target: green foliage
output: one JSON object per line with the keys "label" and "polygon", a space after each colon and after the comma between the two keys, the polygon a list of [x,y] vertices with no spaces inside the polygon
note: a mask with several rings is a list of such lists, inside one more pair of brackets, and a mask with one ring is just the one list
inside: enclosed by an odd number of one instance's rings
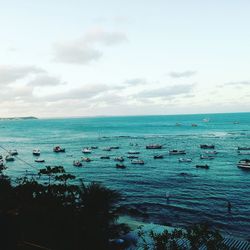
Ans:
{"label": "green foliage", "polygon": [[[0,224],[2,215],[11,225],[11,230],[4,232],[12,236],[17,235],[17,243],[13,239],[12,244],[16,244],[24,241],[34,243],[55,250],[76,250],[84,249],[89,250],[93,249],[100,250],[108,250],[109,238],[116,237],[121,233],[127,231],[126,225],[119,225],[115,222],[118,216],[118,208],[117,204],[120,198],[120,194],[101,185],[96,183],[85,184],[78,185],[68,184],[69,180],[74,180],[76,176],[66,173],[62,166],[49,167],[39,170],[39,176],[43,175],[49,177],[49,185],[45,185],[39,182],[39,178],[29,178],[25,176],[16,180],[15,185],[11,185],[11,180],[4,175],[0,175]],[[52,178],[56,182],[51,182]],[[11,249],[15,249],[13,245]]]}
{"label": "green foliage", "polygon": [[[174,231],[170,232],[167,230],[165,230],[161,233],[156,233],[152,231],[145,233],[142,228],[138,233],[138,235],[141,241],[141,247],[145,250],[150,250],[148,249],[157,250],[182,250],[186,249],[197,250],[202,246],[206,246],[206,250],[223,250],[228,248],[223,244],[223,239],[219,231],[210,229],[207,224],[198,224],[187,228],[186,230],[179,230],[175,229]],[[181,240],[184,244],[178,244],[178,240]]]}

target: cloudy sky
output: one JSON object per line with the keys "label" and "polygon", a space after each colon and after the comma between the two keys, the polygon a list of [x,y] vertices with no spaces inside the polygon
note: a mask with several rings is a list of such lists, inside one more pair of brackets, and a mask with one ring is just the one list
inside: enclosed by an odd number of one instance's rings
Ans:
{"label": "cloudy sky", "polygon": [[0,14],[0,117],[20,116],[55,117],[110,115],[178,114],[187,113],[250,112],[250,29],[249,0],[211,0],[207,1],[193,0],[86,0],[22,0],[1,1]]}

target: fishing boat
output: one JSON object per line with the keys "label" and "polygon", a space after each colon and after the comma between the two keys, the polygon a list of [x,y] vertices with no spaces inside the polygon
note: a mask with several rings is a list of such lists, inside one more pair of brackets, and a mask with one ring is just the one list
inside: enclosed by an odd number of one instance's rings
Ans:
{"label": "fishing boat", "polygon": [[170,150],[169,153],[171,155],[182,155],[186,154],[185,150]]}
{"label": "fishing boat", "polygon": [[18,153],[16,149],[12,150],[10,150],[9,153],[9,155],[13,156],[18,155]]}
{"label": "fishing boat", "polygon": [[43,159],[38,159],[40,158],[36,159],[35,158],[35,162],[40,163],[44,163],[46,161]]}
{"label": "fishing boat", "polygon": [[111,147],[107,147],[105,148],[101,149],[104,151],[111,151]]}
{"label": "fishing boat", "polygon": [[209,155],[200,155],[200,159],[205,159],[210,160],[214,159],[214,157]]}
{"label": "fishing boat", "polygon": [[92,152],[90,148],[83,148],[82,151],[82,153],[86,154],[90,154]]}
{"label": "fishing boat", "polygon": [[152,158],[157,159],[163,159],[165,157],[162,155],[156,155]]}
{"label": "fishing boat", "polygon": [[200,147],[202,149],[213,149],[216,147],[213,145],[201,144]]}
{"label": "fishing boat", "polygon": [[218,154],[218,152],[214,150],[215,151],[205,151],[206,154],[212,154],[213,155]]}
{"label": "fishing boat", "polygon": [[81,160],[87,162],[91,162],[91,159],[87,157],[82,157]]}
{"label": "fishing boat", "polygon": [[197,168],[209,169],[209,167],[206,163],[206,165],[196,165],[196,169]]}
{"label": "fishing boat", "polygon": [[9,162],[14,161],[16,159],[11,155],[7,155],[5,158],[6,161]]}
{"label": "fishing boat", "polygon": [[250,155],[250,151],[248,152],[249,151],[244,151],[242,152],[238,151],[238,155]]}
{"label": "fishing boat", "polygon": [[250,170],[250,159],[243,159],[239,161],[237,165],[237,167],[243,169]]}
{"label": "fishing boat", "polygon": [[250,147],[238,147],[238,150],[250,150]]}
{"label": "fishing boat", "polygon": [[81,162],[79,161],[73,161],[73,166],[78,167],[79,167],[83,166]]}
{"label": "fishing boat", "polygon": [[100,159],[110,159],[110,156],[101,156]]}
{"label": "fishing boat", "polygon": [[40,150],[38,149],[34,149],[32,152],[34,156],[40,156]]}
{"label": "fishing boat", "polygon": [[147,149],[162,149],[163,147],[163,145],[159,144],[149,144],[151,145],[147,145],[146,148]]}
{"label": "fishing boat", "polygon": [[116,164],[116,168],[121,169],[125,169],[127,167],[125,165],[121,164]]}
{"label": "fishing boat", "polygon": [[122,157],[115,157],[114,160],[116,161],[123,162],[124,160],[124,158]]}
{"label": "fishing boat", "polygon": [[136,151],[129,151],[128,154],[140,154],[140,152]]}
{"label": "fishing boat", "polygon": [[142,160],[132,160],[131,163],[133,164],[144,165],[144,161]]}
{"label": "fishing boat", "polygon": [[65,152],[65,148],[61,148],[60,146],[56,146],[53,148],[53,152],[57,153],[64,152]]}
{"label": "fishing boat", "polygon": [[138,159],[139,157],[135,155],[130,155],[128,156],[127,157],[127,158],[132,159]]}
{"label": "fishing boat", "polygon": [[192,159],[190,158],[179,158],[179,160],[177,161],[182,162],[186,162],[187,163],[192,162]]}
{"label": "fishing boat", "polygon": [[4,160],[2,159],[0,159],[0,167],[4,167]]}

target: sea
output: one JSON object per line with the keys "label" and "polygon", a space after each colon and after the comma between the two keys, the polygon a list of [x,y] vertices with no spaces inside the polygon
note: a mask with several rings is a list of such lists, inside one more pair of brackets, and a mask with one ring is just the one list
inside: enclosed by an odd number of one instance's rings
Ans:
{"label": "sea", "polygon": [[[0,154],[6,156],[6,150],[17,149],[19,154],[15,161],[6,163],[7,169],[5,173],[14,178],[26,175],[33,175],[46,166],[60,165],[77,177],[75,182],[81,180],[86,183],[94,181],[116,190],[122,194],[122,203],[125,207],[128,214],[144,221],[179,227],[183,227],[195,223],[206,222],[222,231],[226,235],[245,239],[249,239],[250,231],[250,171],[240,169],[236,166],[240,159],[250,158],[250,155],[238,155],[237,147],[250,147],[250,113],[226,113],[224,114],[168,115],[164,116],[134,116],[52,119],[22,120],[0,120]],[[205,150],[200,148],[200,144],[213,144],[217,153],[214,159],[206,160],[200,158],[200,154],[205,154]],[[138,157],[146,163],[143,165],[133,165],[127,157],[129,151],[139,151]],[[31,151],[35,148],[39,148],[45,163],[36,163]],[[83,167],[73,167],[73,160],[81,160],[81,156],[91,158],[92,162],[83,162]],[[117,170],[114,158],[123,156],[125,160],[123,163],[127,168]],[[95,145],[99,149],[93,149],[91,154],[84,155],[81,149]],[[186,155],[169,155],[169,150],[186,150]],[[147,144],[162,144],[163,148],[154,150],[146,149]],[[52,148],[57,145],[66,149],[66,153],[54,153]],[[191,158],[192,162],[188,163],[178,162],[179,157]],[[199,169],[195,167],[199,164],[207,164],[210,169]],[[112,146],[120,147],[109,152],[102,149]],[[164,159],[154,159],[154,155],[163,155]],[[103,160],[99,157],[109,155],[110,159]],[[228,200],[233,208],[228,212]]]}

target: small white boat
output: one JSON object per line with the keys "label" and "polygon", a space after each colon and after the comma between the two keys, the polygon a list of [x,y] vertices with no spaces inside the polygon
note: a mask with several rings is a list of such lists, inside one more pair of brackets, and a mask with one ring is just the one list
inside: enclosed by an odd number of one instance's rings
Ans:
{"label": "small white boat", "polygon": [[179,162],[186,162],[187,163],[192,162],[192,159],[190,158],[179,158]]}
{"label": "small white boat", "polygon": [[4,167],[4,160],[2,159],[0,159],[0,167]]}
{"label": "small white boat", "polygon": [[142,160],[132,160],[131,163],[133,164],[144,165],[144,161]]}
{"label": "small white boat", "polygon": [[14,161],[16,159],[11,155],[7,155],[5,158],[6,161],[11,162],[9,161]]}
{"label": "small white boat", "polygon": [[214,150],[215,151],[205,151],[206,154],[212,154],[213,155],[218,154],[218,152]]}
{"label": "small white boat", "polygon": [[87,157],[81,157],[81,160],[87,162],[91,162],[91,159]]}
{"label": "small white boat", "polygon": [[40,156],[40,152],[41,153],[39,149],[34,149],[32,152],[34,156]]}
{"label": "small white boat", "polygon": [[186,154],[185,150],[170,150],[169,153],[171,155],[181,155]]}
{"label": "small white boat", "polygon": [[124,158],[122,157],[117,157],[113,159],[116,161],[123,162],[124,160]]}
{"label": "small white boat", "polygon": [[243,152],[245,151],[242,152],[238,151],[238,155],[250,155],[250,152],[247,151]]}
{"label": "small white boat", "polygon": [[82,153],[86,154],[90,154],[92,152],[90,148],[84,148],[83,150],[82,148]]}
{"label": "small white boat", "polygon": [[73,166],[78,167],[79,167],[83,166],[81,162],[79,161],[73,161]]}
{"label": "small white boat", "polygon": [[111,151],[111,148],[109,147],[105,147],[107,148],[103,148],[103,151]]}
{"label": "small white boat", "polygon": [[210,121],[210,119],[208,118],[204,118],[203,121],[204,122],[206,123]]}
{"label": "small white boat", "polygon": [[128,154],[140,154],[140,152],[136,151],[129,151]]}
{"label": "small white boat", "polygon": [[35,159],[35,162],[40,163],[44,163],[46,161],[43,159],[37,158],[39,159]]}
{"label": "small white boat", "polygon": [[237,167],[243,169],[250,170],[250,159],[243,159],[239,161],[237,165]]}
{"label": "small white boat", "polygon": [[9,153],[9,155],[13,156],[18,155],[18,153],[16,149],[12,150],[10,150]]}
{"label": "small white boat", "polygon": [[111,146],[110,148],[111,150],[114,149],[119,149],[119,146]]}
{"label": "small white boat", "polygon": [[214,159],[214,157],[209,155],[200,155],[200,159],[205,159],[210,160]]}

